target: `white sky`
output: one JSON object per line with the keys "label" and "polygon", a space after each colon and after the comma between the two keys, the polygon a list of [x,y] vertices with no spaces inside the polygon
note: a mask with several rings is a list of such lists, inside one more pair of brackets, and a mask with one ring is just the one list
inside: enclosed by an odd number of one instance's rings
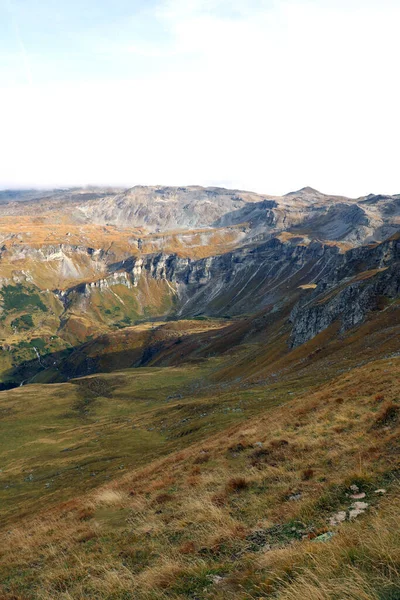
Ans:
{"label": "white sky", "polygon": [[52,38],[51,21],[48,30],[35,37],[34,12],[26,14],[28,2],[7,0],[0,15],[3,21],[9,19],[9,40],[0,47],[0,187],[85,185],[186,184],[217,185],[280,194],[309,185],[327,193],[358,196],[370,193],[400,193],[400,109],[399,46],[400,0],[331,0],[287,1],[167,0],[160,2],[131,2],[132,14],[127,14],[124,0],[117,2],[125,11],[116,18],[113,1],[100,0],[103,21],[81,24],[78,2],[75,13],[70,9],[68,25]]}

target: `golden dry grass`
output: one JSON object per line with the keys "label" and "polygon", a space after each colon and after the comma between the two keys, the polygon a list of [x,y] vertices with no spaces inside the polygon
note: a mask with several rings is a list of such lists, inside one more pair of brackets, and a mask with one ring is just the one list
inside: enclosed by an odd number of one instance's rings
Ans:
{"label": "golden dry grass", "polygon": [[[399,449],[398,386],[400,371],[400,358],[377,361],[342,375],[312,393],[305,394],[267,412],[140,469],[131,472],[101,488],[15,525],[2,532],[1,570],[3,598],[80,599],[230,598],[265,598],[333,600],[394,600],[400,581],[400,545],[396,528],[400,515],[398,500]],[[350,508],[351,485],[357,484],[366,496],[368,510],[356,520],[332,529],[328,520],[337,510]],[[313,539],[330,530],[335,534],[330,541],[322,542]],[[388,493],[381,496],[374,491],[383,486]]]}

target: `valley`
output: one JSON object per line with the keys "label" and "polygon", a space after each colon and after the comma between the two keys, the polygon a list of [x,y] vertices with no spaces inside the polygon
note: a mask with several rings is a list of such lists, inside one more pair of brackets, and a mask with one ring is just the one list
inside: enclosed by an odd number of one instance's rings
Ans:
{"label": "valley", "polygon": [[356,199],[325,195],[309,187],[280,197],[220,188],[141,186],[128,189],[114,188],[0,192],[0,396],[0,597],[9,600],[243,599],[397,600],[400,587],[400,547],[396,530],[399,516],[400,428],[400,196],[371,195]]}

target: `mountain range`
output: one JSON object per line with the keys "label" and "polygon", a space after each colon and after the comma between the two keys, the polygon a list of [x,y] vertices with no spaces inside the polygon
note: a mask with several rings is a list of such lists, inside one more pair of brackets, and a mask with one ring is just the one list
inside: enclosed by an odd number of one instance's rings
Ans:
{"label": "mountain range", "polygon": [[[2,192],[0,208],[1,264],[0,368],[4,386],[9,387],[26,381],[57,380],[66,354],[98,336],[148,321],[212,317],[230,319],[265,310],[291,310],[286,326],[291,329],[289,347],[309,340],[338,320],[343,331],[363,321],[369,313],[384,302],[391,302],[398,294],[396,267],[399,259],[397,233],[400,226],[400,196],[370,196],[354,199],[325,195],[309,187],[279,198],[219,188],[191,187],[136,187],[128,190],[110,189],[74,189],[70,190]],[[139,360],[148,362],[148,354]]]}

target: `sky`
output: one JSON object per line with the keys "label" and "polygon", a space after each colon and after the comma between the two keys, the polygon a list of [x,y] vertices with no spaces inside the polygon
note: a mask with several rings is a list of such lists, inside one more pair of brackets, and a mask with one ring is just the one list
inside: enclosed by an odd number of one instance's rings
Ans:
{"label": "sky", "polygon": [[327,193],[357,197],[369,193],[400,194],[400,93],[398,28],[400,21],[400,0],[0,0],[0,188],[51,187],[86,185],[214,185],[280,195],[308,185]]}

